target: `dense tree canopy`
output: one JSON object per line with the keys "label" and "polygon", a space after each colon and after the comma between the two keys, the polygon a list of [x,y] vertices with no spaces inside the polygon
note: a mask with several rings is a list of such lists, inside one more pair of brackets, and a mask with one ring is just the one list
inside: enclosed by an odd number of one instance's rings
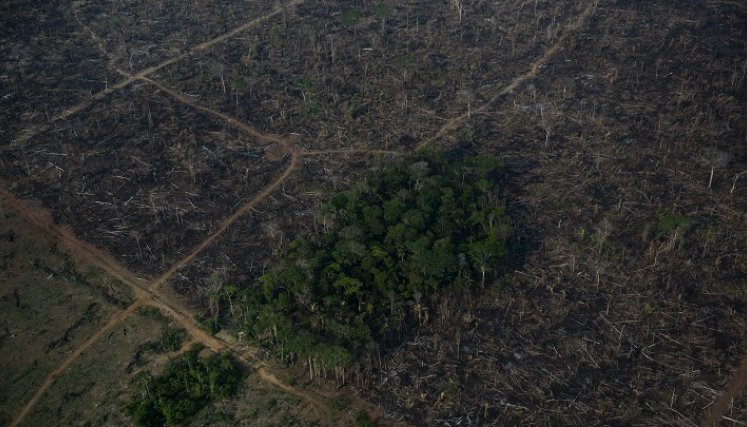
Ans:
{"label": "dense tree canopy", "polygon": [[202,348],[196,344],[181,357],[169,363],[161,376],[155,378],[149,377],[144,378],[134,399],[128,408],[137,425],[148,426],[178,425],[215,400],[231,396],[236,392],[242,380],[241,371],[228,354],[215,355],[205,358],[197,356]]}
{"label": "dense tree canopy", "polygon": [[272,348],[284,357],[313,357],[321,369],[347,365],[352,358],[401,333],[408,325],[426,321],[428,303],[433,296],[448,290],[462,290],[484,285],[487,277],[499,267],[506,253],[505,243],[510,233],[502,201],[498,196],[498,180],[502,165],[497,159],[484,157],[446,159],[443,154],[429,153],[415,156],[384,169],[369,178],[363,188],[334,194],[322,207],[319,219],[325,230],[318,236],[297,239],[290,244],[274,269],[259,278],[259,285],[242,290],[234,299],[243,301],[243,308],[237,315],[248,335]]}

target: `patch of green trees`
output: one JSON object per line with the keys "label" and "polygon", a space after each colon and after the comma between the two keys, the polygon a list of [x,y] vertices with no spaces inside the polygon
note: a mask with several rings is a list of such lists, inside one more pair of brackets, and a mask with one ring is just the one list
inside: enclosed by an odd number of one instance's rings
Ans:
{"label": "patch of green trees", "polygon": [[383,168],[358,189],[336,193],[322,206],[318,220],[324,229],[318,236],[300,238],[290,243],[273,270],[260,277],[257,285],[233,292],[234,320],[247,335],[286,360],[308,360],[310,370],[321,372],[334,368],[337,372],[361,355],[368,354],[383,343],[399,339],[408,328],[428,321],[428,313],[435,298],[447,291],[466,291],[483,286],[500,268],[507,252],[505,245],[511,231],[499,191],[503,165],[498,159],[487,157],[447,158],[443,153],[422,153]]}
{"label": "patch of green trees", "polygon": [[199,352],[204,348],[196,344],[187,352],[167,365],[163,374],[157,377],[144,376],[141,380],[134,398],[128,409],[138,426],[159,426],[180,424],[214,401],[234,395],[238,389],[243,377],[241,370],[231,357],[225,354],[200,357]]}

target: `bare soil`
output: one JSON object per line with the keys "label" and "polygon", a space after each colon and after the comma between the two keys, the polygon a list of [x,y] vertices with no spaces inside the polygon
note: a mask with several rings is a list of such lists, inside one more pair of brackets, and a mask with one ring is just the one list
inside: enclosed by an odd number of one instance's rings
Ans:
{"label": "bare soil", "polygon": [[[744,399],[744,391],[747,387],[747,356],[745,356],[737,368],[733,373],[730,381],[724,391],[712,405],[701,423],[701,426],[708,427],[718,425],[721,420],[724,416],[728,416],[732,421],[743,417],[737,413],[744,410],[744,406],[734,406],[734,401],[740,398]],[[736,415],[737,418],[732,417]]]}

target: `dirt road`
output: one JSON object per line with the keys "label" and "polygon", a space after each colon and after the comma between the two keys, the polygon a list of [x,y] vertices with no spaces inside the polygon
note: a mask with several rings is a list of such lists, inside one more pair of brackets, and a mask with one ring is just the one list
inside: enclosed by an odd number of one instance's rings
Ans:
{"label": "dirt road", "polygon": [[553,44],[542,52],[540,56],[534,60],[527,71],[515,77],[506,85],[499,90],[485,103],[476,109],[464,113],[446,121],[433,137],[427,139],[417,146],[416,150],[423,149],[445,134],[447,132],[456,129],[469,119],[472,114],[479,114],[487,111],[502,97],[514,91],[526,81],[536,76],[540,69],[553,57],[562,49],[562,43],[570,36],[582,28],[587,20],[595,11],[599,0],[589,0],[582,11],[572,23],[566,27],[562,36]]}
{"label": "dirt road", "polygon": [[[83,352],[96,342],[106,332],[124,320],[142,306],[153,306],[163,311],[190,334],[194,340],[217,352],[229,351],[259,372],[261,378],[271,384],[308,402],[322,414],[331,414],[333,410],[309,393],[295,388],[284,383],[268,370],[267,365],[256,357],[257,349],[251,348],[240,348],[220,340],[201,329],[183,309],[175,306],[169,302],[168,296],[156,287],[130,272],[115,261],[107,254],[95,247],[76,238],[68,229],[53,223],[50,216],[40,209],[16,198],[5,189],[0,188],[0,201],[16,211],[35,225],[57,239],[61,246],[78,260],[100,268],[115,278],[130,286],[138,299],[128,308],[114,315],[108,322],[65,358],[61,364],[46,377],[34,395],[24,406],[14,419],[10,426],[17,426],[25,417],[58,376],[75,362]],[[202,244],[203,249],[216,239],[218,235],[214,235]],[[231,218],[235,221],[240,215],[238,210]],[[167,281],[169,276],[163,275],[160,280]],[[221,233],[230,225],[227,221]],[[272,189],[266,189],[268,194]]]}
{"label": "dirt road", "polygon": [[701,423],[701,427],[714,427],[720,424],[733,399],[738,397],[747,390],[747,352],[743,357],[740,364],[734,372],[731,379],[723,393],[718,398],[709,409]]}

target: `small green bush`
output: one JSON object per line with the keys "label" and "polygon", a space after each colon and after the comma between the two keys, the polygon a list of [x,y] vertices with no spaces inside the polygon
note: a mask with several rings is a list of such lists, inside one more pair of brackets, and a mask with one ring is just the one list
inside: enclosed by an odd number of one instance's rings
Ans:
{"label": "small green bush", "polygon": [[350,9],[345,11],[341,14],[340,21],[344,24],[350,26],[357,24],[362,17],[362,13],[359,11],[354,9]]}
{"label": "small green bush", "polygon": [[175,328],[167,325],[163,325],[161,332],[160,342],[162,350],[171,352],[176,351],[180,349],[185,335],[185,331],[179,328]]}
{"label": "small green bush", "polygon": [[692,218],[684,215],[671,213],[660,216],[657,222],[656,227],[657,233],[661,234],[676,230],[683,232],[689,230],[693,222]]}

